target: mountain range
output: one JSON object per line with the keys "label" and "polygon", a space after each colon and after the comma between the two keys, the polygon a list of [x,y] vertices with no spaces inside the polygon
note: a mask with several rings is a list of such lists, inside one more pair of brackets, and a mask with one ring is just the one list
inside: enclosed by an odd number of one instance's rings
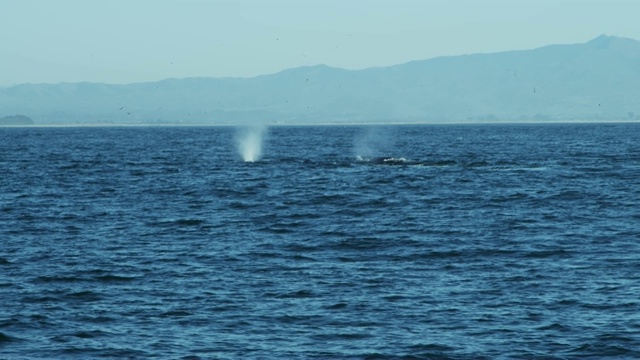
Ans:
{"label": "mountain range", "polygon": [[529,121],[579,121],[640,120],[640,42],[632,39],[602,35],[586,43],[566,45],[552,45],[530,50],[442,57],[362,70],[346,70],[323,65],[293,68],[278,73],[250,78],[198,78],[170,79],[154,82],[119,85],[100,83],[21,84],[0,89],[0,116],[20,114],[30,117],[37,124],[239,124],[255,122],[274,124],[357,123],[397,123]]}

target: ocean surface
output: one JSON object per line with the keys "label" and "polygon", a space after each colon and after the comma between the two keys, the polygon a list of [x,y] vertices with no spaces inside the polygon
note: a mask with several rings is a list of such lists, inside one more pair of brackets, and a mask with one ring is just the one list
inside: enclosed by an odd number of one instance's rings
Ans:
{"label": "ocean surface", "polygon": [[640,358],[640,123],[609,123],[605,124],[367,126],[276,127],[256,129],[224,127],[0,128],[0,359],[10,359],[514,359]]}

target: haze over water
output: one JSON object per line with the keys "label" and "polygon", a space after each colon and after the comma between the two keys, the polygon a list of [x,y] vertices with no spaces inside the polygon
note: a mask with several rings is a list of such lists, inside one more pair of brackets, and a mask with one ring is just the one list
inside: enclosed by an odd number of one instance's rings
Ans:
{"label": "haze over water", "polygon": [[189,358],[412,358],[473,359],[516,358],[563,359],[640,357],[640,266],[640,127],[637,123],[617,124],[351,127],[271,127],[260,157],[239,152],[236,128],[0,128],[0,290],[0,358]]}

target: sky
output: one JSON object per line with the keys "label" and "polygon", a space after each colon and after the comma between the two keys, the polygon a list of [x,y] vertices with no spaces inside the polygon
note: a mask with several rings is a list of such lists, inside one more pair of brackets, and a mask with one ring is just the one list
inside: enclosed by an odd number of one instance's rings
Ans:
{"label": "sky", "polygon": [[0,87],[24,83],[101,82],[116,84],[156,81],[168,78],[203,77],[250,77],[278,72],[290,68],[322,64],[347,69],[358,69],[391,65],[443,56],[530,49],[552,44],[582,43],[604,34],[640,40],[640,0],[597,0],[315,0],[0,0]]}

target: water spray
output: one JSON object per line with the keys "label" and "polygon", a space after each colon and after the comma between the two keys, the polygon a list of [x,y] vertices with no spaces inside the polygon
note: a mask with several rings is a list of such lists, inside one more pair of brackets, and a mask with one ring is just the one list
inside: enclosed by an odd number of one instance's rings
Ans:
{"label": "water spray", "polygon": [[254,125],[256,126],[247,127],[240,130],[236,138],[237,148],[240,154],[245,162],[256,162],[261,158],[263,141],[266,134],[266,127],[261,125]]}

